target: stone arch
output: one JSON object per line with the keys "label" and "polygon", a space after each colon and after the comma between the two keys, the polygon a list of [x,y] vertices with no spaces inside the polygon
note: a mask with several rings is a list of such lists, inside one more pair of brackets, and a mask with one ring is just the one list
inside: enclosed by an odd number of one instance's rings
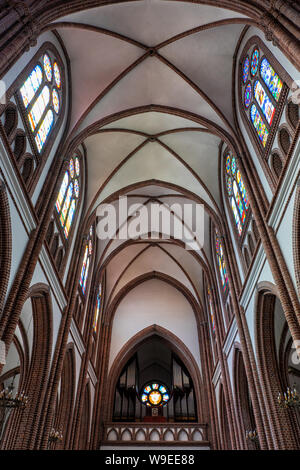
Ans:
{"label": "stone arch", "polygon": [[23,390],[29,399],[28,404],[25,409],[18,409],[13,412],[10,428],[8,431],[8,443],[10,440],[10,448],[21,449],[34,449],[39,430],[39,423],[43,410],[43,401],[46,394],[52,347],[52,305],[49,287],[44,284],[40,283],[31,287],[29,291],[28,297],[31,301],[32,308],[31,313],[33,320],[33,334],[31,358],[28,370],[23,382]]}
{"label": "stone arch", "polygon": [[258,284],[258,290],[255,301],[255,342],[257,357],[258,369],[270,423],[275,448],[280,449],[295,449],[299,444],[299,439],[298,432],[295,428],[295,423],[289,411],[278,406],[277,398],[278,393],[282,391],[282,373],[279,368],[275,339],[275,310],[278,305],[282,308],[278,295],[276,286],[269,282],[262,282]]}
{"label": "stone arch", "polygon": [[256,449],[256,445],[250,441],[246,439],[246,431],[252,431],[256,428],[254,415],[253,413],[245,368],[241,350],[237,344],[234,353],[234,389],[237,408],[237,412],[240,423],[242,433],[241,437],[245,448],[251,450]]}
{"label": "stone arch", "polygon": [[181,340],[172,333],[159,325],[152,325],[139,332],[128,341],[119,352],[114,361],[111,367],[107,381],[108,384],[106,398],[104,401],[107,405],[107,413],[105,419],[110,422],[113,411],[113,406],[114,392],[118,378],[123,368],[128,361],[143,343],[149,338],[154,335],[156,335],[162,339],[171,350],[175,352],[188,370],[193,381],[197,407],[198,421],[201,422],[203,412],[202,381],[198,367],[194,358]]}

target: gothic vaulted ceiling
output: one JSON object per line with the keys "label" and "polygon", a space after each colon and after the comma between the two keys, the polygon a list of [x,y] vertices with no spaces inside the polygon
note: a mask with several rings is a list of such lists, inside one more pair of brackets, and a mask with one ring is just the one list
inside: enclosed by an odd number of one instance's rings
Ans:
{"label": "gothic vaulted ceiling", "polygon": [[[220,217],[219,162],[220,143],[229,140],[235,135],[232,102],[233,58],[238,41],[248,19],[238,12],[207,5],[159,0],[145,0],[125,3],[116,3],[82,11],[59,18],[54,25],[63,41],[70,59],[72,79],[72,104],[69,141],[85,144],[87,159],[86,217],[103,201],[116,198],[119,193],[130,195],[132,201],[142,204],[152,204],[155,200],[164,203],[202,201],[205,205],[205,237],[203,250],[196,253],[185,250],[180,241],[149,240],[130,244],[115,240],[99,247],[99,262],[107,268],[108,302],[112,300],[124,286],[139,276],[151,272],[159,272],[180,282],[197,302],[201,302],[202,267],[210,263],[210,217]],[[192,221],[187,219],[182,222],[188,226]]]}

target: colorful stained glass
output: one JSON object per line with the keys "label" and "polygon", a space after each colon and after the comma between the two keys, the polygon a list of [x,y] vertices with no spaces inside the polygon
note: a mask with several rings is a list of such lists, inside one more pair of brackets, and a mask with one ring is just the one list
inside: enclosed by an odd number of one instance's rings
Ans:
{"label": "colorful stained glass", "polygon": [[245,107],[248,108],[251,102],[252,94],[252,90],[251,85],[252,84],[248,83],[245,89],[244,98]]}
{"label": "colorful stained glass", "polygon": [[76,157],[75,160],[75,167],[76,175],[79,176],[80,172],[80,165],[78,157]]}
{"label": "colorful stained glass", "polygon": [[162,399],[162,396],[160,392],[158,391],[152,391],[149,395],[149,400],[152,405],[159,405]]}
{"label": "colorful stained glass", "polygon": [[254,127],[261,142],[264,147],[266,146],[267,141],[269,133],[269,132],[266,126],[263,121],[261,116],[257,108],[253,103],[250,110],[250,117]]}
{"label": "colorful stained glass", "polygon": [[75,195],[78,199],[79,196],[79,183],[77,179],[75,179],[74,183],[74,187]]}
{"label": "colorful stained glass", "polygon": [[249,72],[249,68],[250,64],[249,57],[247,56],[244,61],[243,66],[243,83],[245,84],[247,80]]}
{"label": "colorful stained glass", "polygon": [[144,387],[143,391],[141,394],[141,400],[145,405],[150,406],[155,406],[155,407],[164,405],[169,401],[170,397],[170,395],[167,388],[163,385],[158,383],[151,383]]}
{"label": "colorful stained glass", "polygon": [[88,247],[86,244],[84,255],[82,267],[80,279],[80,285],[83,286],[85,277],[86,265],[88,257]]}
{"label": "colorful stained glass", "polygon": [[228,280],[225,262],[223,252],[222,244],[219,237],[217,230],[215,235],[216,245],[216,251],[218,263],[218,266],[223,288],[224,293],[226,292],[228,284]]}
{"label": "colorful stained glass", "polygon": [[74,162],[72,158],[69,163],[69,167],[64,176],[55,206],[57,211],[59,215],[60,223],[63,229],[65,237],[68,238],[68,237],[74,217],[77,206],[77,201],[76,201],[79,196],[80,191],[79,180],[75,179]]}
{"label": "colorful stained glass", "polygon": [[261,83],[257,80],[254,85],[254,94],[255,98],[259,105],[269,125],[271,125],[275,114],[275,108],[272,103],[263,87]]}
{"label": "colorful stained glass", "polygon": [[34,131],[36,127],[39,123],[46,108],[50,100],[50,91],[48,86],[44,86],[44,87],[42,91],[39,95],[34,104],[31,110],[28,115],[28,119],[30,124],[31,130]]}
{"label": "colorful stained glass", "polygon": [[61,211],[60,218],[61,225],[64,226],[66,220],[70,205],[73,193],[73,184],[72,181],[69,185],[66,197],[64,202],[63,207]]}
{"label": "colorful stained glass", "polygon": [[55,62],[54,62],[53,66],[54,72],[54,76],[56,85],[59,89],[61,86],[61,77],[59,68],[57,63]]}
{"label": "colorful stained glass", "polygon": [[25,108],[27,108],[30,103],[34,97],[37,91],[42,83],[43,77],[43,73],[42,69],[40,65],[37,65],[30,74],[20,89],[20,91]]}
{"label": "colorful stained glass", "polygon": [[44,71],[47,79],[50,83],[52,80],[52,67],[50,59],[48,55],[46,54],[45,53],[43,60]]}
{"label": "colorful stained glass", "polygon": [[47,112],[45,117],[42,122],[40,126],[37,135],[35,136],[35,140],[39,153],[42,149],[50,132],[54,122],[54,116],[52,110],[49,109]]}
{"label": "colorful stained glass", "polygon": [[261,62],[260,69],[260,73],[263,80],[276,101],[278,101],[280,96],[283,85],[283,83],[275,71],[266,58],[262,58],[264,59]]}
{"label": "colorful stained glass", "polygon": [[59,193],[57,198],[56,205],[55,205],[58,212],[60,212],[65,195],[68,186],[69,180],[69,175],[68,171],[66,171],[61,185]]}
{"label": "colorful stained glass", "polygon": [[52,94],[52,101],[53,107],[57,115],[59,113],[60,105],[59,100],[59,96],[56,89],[53,89]]}
{"label": "colorful stained glass", "polygon": [[227,191],[229,196],[231,195],[232,191],[232,179],[233,178],[229,177],[227,179]]}
{"label": "colorful stained glass", "polygon": [[[91,258],[92,252],[92,240],[89,238],[85,246],[85,250],[84,255],[82,267],[80,279],[80,285],[82,289],[82,292],[85,294],[88,276]],[[89,237],[91,237],[91,228],[89,233],[90,233]]]}
{"label": "colorful stained glass", "polygon": [[231,206],[234,217],[238,232],[238,233],[240,236],[242,232],[242,228],[238,211],[236,205],[236,203],[234,197],[232,197],[231,200]]}
{"label": "colorful stained glass", "polygon": [[243,182],[240,171],[238,169],[237,173],[236,178],[239,188],[245,207],[246,211],[249,207],[249,203],[246,191],[246,189]]}
{"label": "colorful stained glass", "polygon": [[208,300],[210,312],[211,323],[213,332],[215,332],[215,326],[214,315],[213,311],[212,302],[211,291],[209,287],[208,286],[207,292],[208,296]]}
{"label": "colorful stained glass", "polygon": [[70,229],[73,219],[76,208],[76,201],[73,199],[71,203],[69,211],[68,216],[64,230],[65,236],[67,238],[69,234]]}
{"label": "colorful stained glass", "polygon": [[229,153],[226,158],[226,170],[228,174],[231,174],[231,157]]}
{"label": "colorful stained glass", "polygon": [[88,277],[90,262],[90,258],[88,258],[86,266],[85,275],[84,277],[84,281],[82,286],[82,290],[85,295],[87,281]]}
{"label": "colorful stained glass", "polygon": [[236,181],[233,181],[233,190],[234,196],[239,213],[242,225],[243,225],[245,221],[246,215],[242,201],[238,188]]}
{"label": "colorful stained glass", "polygon": [[259,51],[256,47],[253,52],[252,54],[251,61],[251,75],[253,76],[257,73],[259,61]]}

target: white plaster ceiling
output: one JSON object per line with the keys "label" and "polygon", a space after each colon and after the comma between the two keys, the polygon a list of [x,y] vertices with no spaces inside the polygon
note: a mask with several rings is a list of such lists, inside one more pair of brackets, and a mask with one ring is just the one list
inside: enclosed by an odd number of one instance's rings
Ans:
{"label": "white plaster ceiling", "polygon": [[[201,264],[211,263],[210,230],[210,213],[220,216],[221,198],[219,187],[219,151],[221,142],[234,134],[232,103],[232,74],[234,53],[247,18],[237,12],[216,7],[185,2],[157,0],[143,0],[112,4],[82,11],[57,19],[55,26],[63,41],[70,59],[72,79],[72,106],[69,139],[77,138],[85,143],[87,162],[87,184],[85,210],[86,217],[108,198],[113,199],[120,193],[129,195],[131,200],[143,204],[151,197],[169,204],[180,200],[182,204],[196,198],[206,203],[205,224],[205,238],[202,252],[195,256],[176,243],[153,240],[153,246],[142,242],[129,245],[120,240],[99,243],[97,262],[106,266],[107,301],[111,301],[120,289],[137,277],[152,271],[161,272],[183,284],[198,303],[203,301],[203,272]],[[149,48],[156,48],[155,52],[149,56]]]}

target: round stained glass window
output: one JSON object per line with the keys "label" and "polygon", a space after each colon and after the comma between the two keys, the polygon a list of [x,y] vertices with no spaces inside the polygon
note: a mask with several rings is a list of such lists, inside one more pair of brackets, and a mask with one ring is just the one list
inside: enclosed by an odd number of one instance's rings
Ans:
{"label": "round stained glass window", "polygon": [[141,400],[145,405],[154,407],[163,406],[168,402],[170,398],[170,394],[166,386],[160,383],[156,382],[151,382],[144,387],[141,394]]}
{"label": "round stained glass window", "polygon": [[56,85],[59,89],[61,86],[61,77],[59,68],[56,62],[55,61],[53,66],[54,70],[54,76]]}
{"label": "round stained glass window", "polygon": [[56,113],[57,114],[58,114],[60,106],[59,99],[59,97],[56,89],[53,89],[52,94],[52,100],[54,109]]}
{"label": "round stained glass window", "polygon": [[245,107],[248,108],[251,102],[252,92],[251,84],[249,83],[248,83],[245,89],[244,99]]}
{"label": "round stained glass window", "polygon": [[247,56],[244,61],[243,66],[243,83],[245,84],[247,80],[248,77],[250,64],[249,57]]}
{"label": "round stained glass window", "polygon": [[52,79],[52,67],[50,59],[48,55],[46,54],[45,53],[43,60],[44,71],[47,79],[50,83]]}
{"label": "round stained glass window", "polygon": [[257,73],[259,60],[259,50],[256,48],[255,48],[252,54],[251,63],[251,75],[253,76]]}

